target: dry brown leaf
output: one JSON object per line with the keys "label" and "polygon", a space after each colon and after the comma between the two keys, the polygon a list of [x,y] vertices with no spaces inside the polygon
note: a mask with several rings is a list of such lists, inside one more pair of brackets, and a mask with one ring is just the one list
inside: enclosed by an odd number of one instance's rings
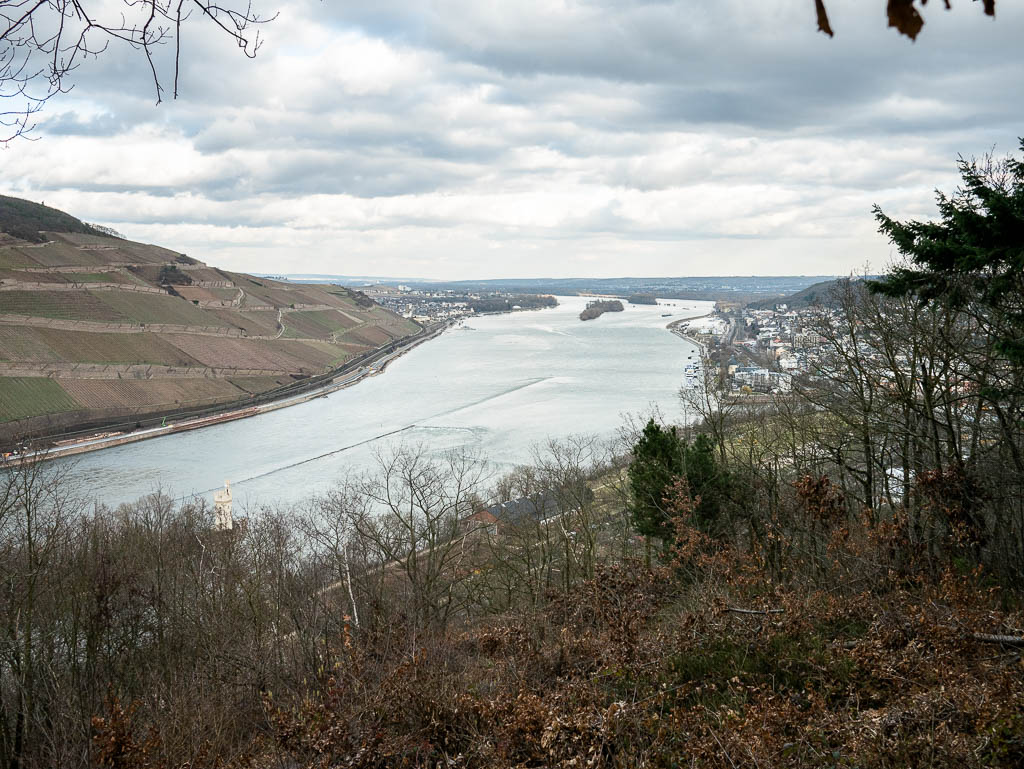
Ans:
{"label": "dry brown leaf", "polygon": [[[914,6],[914,0],[888,0],[887,13],[890,27],[895,27],[901,33],[915,40],[924,25],[923,18]],[[824,0],[815,0],[818,25],[818,29],[831,37],[834,35],[824,4]],[[995,16],[995,0],[982,0],[985,14],[991,16]],[[950,0],[943,0],[946,11],[952,8]],[[919,0],[922,6],[927,5],[927,0]]]}
{"label": "dry brown leaf", "polygon": [[819,31],[825,32],[828,36],[833,37],[834,35],[832,28],[831,28],[823,0],[815,0],[817,16],[818,26]]}
{"label": "dry brown leaf", "polygon": [[924,24],[923,19],[913,4],[913,0],[889,0],[887,9],[889,26],[894,27],[901,33],[915,40]]}

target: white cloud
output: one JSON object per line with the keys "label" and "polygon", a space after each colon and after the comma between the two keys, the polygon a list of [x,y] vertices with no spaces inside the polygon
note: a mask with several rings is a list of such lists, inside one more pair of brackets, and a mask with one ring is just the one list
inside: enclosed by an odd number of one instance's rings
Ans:
{"label": "white cloud", "polygon": [[180,100],[157,108],[130,52],[113,50],[82,68],[74,94],[51,104],[37,142],[17,142],[0,153],[6,189],[231,269],[459,277],[679,274],[837,273],[888,260],[891,248],[877,233],[869,208],[877,202],[895,216],[931,216],[934,189],[956,186],[955,156],[1014,150],[1022,116],[1017,73],[1024,58],[1015,39],[1024,11],[1002,3],[995,25],[975,8],[927,9],[925,30],[916,44],[899,38],[872,4],[831,3],[835,40],[817,34],[806,3],[537,0],[495,3],[417,0],[325,3],[295,0],[266,31],[267,42],[255,61],[245,60],[209,28],[190,31]]}

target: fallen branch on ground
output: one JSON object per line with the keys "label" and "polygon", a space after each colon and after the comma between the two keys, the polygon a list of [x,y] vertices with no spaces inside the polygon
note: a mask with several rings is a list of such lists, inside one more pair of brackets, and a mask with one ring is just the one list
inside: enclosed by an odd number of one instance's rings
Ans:
{"label": "fallen branch on ground", "polygon": [[784,613],[785,610],[780,608],[761,610],[746,609],[734,607],[726,607],[726,611],[728,612],[747,615],[760,615]]}
{"label": "fallen branch on ground", "polygon": [[997,634],[971,633],[970,637],[974,640],[986,643],[994,643],[1015,646],[1024,646],[1024,636],[1001,635]]}

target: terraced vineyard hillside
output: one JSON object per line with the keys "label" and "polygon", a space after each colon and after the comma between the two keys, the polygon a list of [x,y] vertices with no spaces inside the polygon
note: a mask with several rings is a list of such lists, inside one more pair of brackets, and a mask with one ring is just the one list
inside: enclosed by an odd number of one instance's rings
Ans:
{"label": "terraced vineyard hillside", "polygon": [[[220,270],[175,251],[97,234],[91,227],[61,212],[21,200],[0,196],[0,387],[0,448],[23,435],[50,433],[84,424],[129,426],[142,416],[233,403],[333,370],[355,356],[420,331],[417,325],[376,305],[363,294],[337,285],[296,285]],[[69,231],[32,230],[41,221]]]}

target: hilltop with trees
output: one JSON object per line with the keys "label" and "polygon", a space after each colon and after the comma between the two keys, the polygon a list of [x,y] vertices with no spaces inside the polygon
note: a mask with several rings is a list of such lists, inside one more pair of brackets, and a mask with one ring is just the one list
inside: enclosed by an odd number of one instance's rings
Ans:
{"label": "hilltop with trees", "polygon": [[748,303],[746,307],[757,310],[773,308],[777,305],[784,304],[791,309],[804,309],[812,307],[832,307],[836,305],[836,290],[839,286],[842,279],[832,279],[815,283],[793,294],[787,296],[759,299]]}
{"label": "hilltop with trees", "polygon": [[103,235],[108,234],[62,211],[23,199],[0,195],[0,237],[6,234],[8,243],[15,239],[30,243],[43,243],[46,239],[45,232],[50,231],[55,232],[94,235]]}

